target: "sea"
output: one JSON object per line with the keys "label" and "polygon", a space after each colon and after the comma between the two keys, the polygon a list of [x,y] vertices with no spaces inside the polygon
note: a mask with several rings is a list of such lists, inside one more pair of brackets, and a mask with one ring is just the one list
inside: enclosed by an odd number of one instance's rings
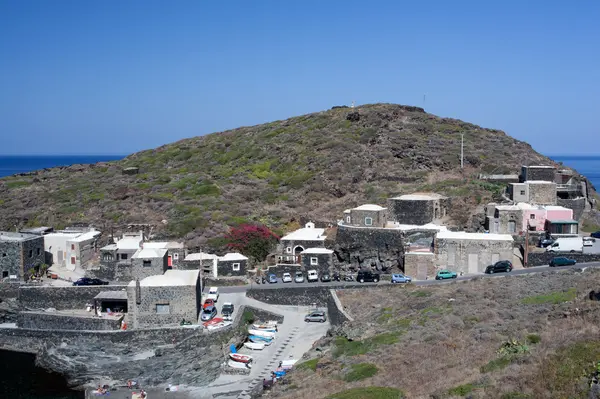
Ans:
{"label": "sea", "polygon": [[572,155],[549,155],[549,157],[557,162],[562,162],[566,166],[573,168],[579,173],[587,178],[598,191],[600,188],[600,155],[588,155],[584,156]]}
{"label": "sea", "polygon": [[33,171],[41,169],[62,166],[69,166],[75,164],[91,164],[99,162],[104,162],[118,160],[125,157],[121,155],[44,155],[42,156],[0,155],[0,177],[10,176],[15,174]]}

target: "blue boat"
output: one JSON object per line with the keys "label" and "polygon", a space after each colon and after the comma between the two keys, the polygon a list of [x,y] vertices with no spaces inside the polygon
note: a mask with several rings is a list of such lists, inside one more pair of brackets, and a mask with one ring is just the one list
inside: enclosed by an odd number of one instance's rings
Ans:
{"label": "blue boat", "polygon": [[270,342],[274,339],[271,337],[265,337],[253,335],[251,335],[247,338],[251,341],[253,342],[257,342],[272,343]]}

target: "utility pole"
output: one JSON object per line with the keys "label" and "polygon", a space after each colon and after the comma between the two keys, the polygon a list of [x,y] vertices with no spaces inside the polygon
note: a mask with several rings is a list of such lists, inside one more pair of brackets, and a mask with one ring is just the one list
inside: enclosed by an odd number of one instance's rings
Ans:
{"label": "utility pole", "polygon": [[460,155],[461,163],[461,169],[465,168],[464,167],[464,163],[463,159],[464,153],[464,135],[465,134],[461,133],[461,157]]}

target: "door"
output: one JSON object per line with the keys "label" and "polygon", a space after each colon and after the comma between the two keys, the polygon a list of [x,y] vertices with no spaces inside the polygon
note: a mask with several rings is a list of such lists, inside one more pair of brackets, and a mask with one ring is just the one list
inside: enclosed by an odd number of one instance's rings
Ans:
{"label": "door", "polygon": [[492,256],[492,264],[494,264],[500,260],[500,254],[497,253],[493,253]]}
{"label": "door", "polygon": [[468,257],[468,270],[469,274],[473,274],[478,273],[478,254],[469,254]]}
{"label": "door", "polygon": [[511,234],[516,232],[516,222],[512,220],[511,219],[508,223],[508,233]]}
{"label": "door", "polygon": [[499,231],[499,221],[495,220],[493,224],[493,228],[492,233],[498,233]]}
{"label": "door", "polygon": [[172,268],[172,257],[170,254],[168,257],[168,267],[171,268]]}
{"label": "door", "polygon": [[419,280],[426,280],[427,276],[427,265],[425,264],[421,264],[423,265],[418,265],[417,273],[417,277],[415,277]]}
{"label": "door", "polygon": [[61,265],[63,261],[63,251],[59,250],[57,253],[57,259],[58,257],[57,262],[60,266]]}

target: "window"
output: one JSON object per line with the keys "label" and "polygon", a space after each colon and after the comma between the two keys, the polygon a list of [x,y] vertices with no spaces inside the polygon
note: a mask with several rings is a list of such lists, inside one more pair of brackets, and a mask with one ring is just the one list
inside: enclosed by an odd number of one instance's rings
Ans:
{"label": "window", "polygon": [[4,271],[3,270],[2,275],[3,280],[4,278],[8,278],[9,274],[9,272],[8,271]]}
{"label": "window", "polygon": [[170,314],[170,305],[168,304],[156,304],[156,313],[159,314]]}
{"label": "window", "polygon": [[71,257],[71,264],[73,264],[73,266],[76,262],[76,257]]}
{"label": "window", "polygon": [[349,223],[351,223],[351,216],[347,216],[346,218],[346,222]]}
{"label": "window", "polygon": [[366,217],[365,220],[365,225],[367,226],[371,226],[373,223],[373,219],[370,217]]}
{"label": "window", "polygon": [[232,267],[233,271],[239,271],[240,269],[240,263],[233,263]]}
{"label": "window", "polygon": [[286,249],[286,253],[291,253],[291,247],[287,247]]}
{"label": "window", "polygon": [[173,255],[173,259],[176,260],[180,259],[179,258],[179,254],[178,253],[174,253]]}
{"label": "window", "polygon": [[39,248],[37,248],[37,255],[39,256],[41,253],[41,249]]}
{"label": "window", "polygon": [[520,195],[523,196],[525,195],[525,190],[520,190]]}
{"label": "window", "polygon": [[318,258],[316,257],[311,257],[310,260],[310,264],[313,265],[318,265]]}
{"label": "window", "polygon": [[530,214],[530,219],[535,219],[535,217],[536,219],[535,214]]}
{"label": "window", "polygon": [[32,258],[33,256],[33,250],[29,250],[29,257]]}
{"label": "window", "polygon": [[109,253],[105,253],[103,256],[103,260],[108,261],[112,261],[113,259],[113,258],[112,254]]}
{"label": "window", "polygon": [[75,244],[71,244],[71,250],[75,250]]}
{"label": "window", "polygon": [[121,261],[122,260],[127,260],[128,256],[126,253],[124,253],[120,254]]}
{"label": "window", "polygon": [[143,267],[151,267],[152,265],[152,264],[151,260],[143,260]]}
{"label": "window", "polygon": [[8,254],[4,253],[3,252],[2,257],[6,257],[7,255]]}

